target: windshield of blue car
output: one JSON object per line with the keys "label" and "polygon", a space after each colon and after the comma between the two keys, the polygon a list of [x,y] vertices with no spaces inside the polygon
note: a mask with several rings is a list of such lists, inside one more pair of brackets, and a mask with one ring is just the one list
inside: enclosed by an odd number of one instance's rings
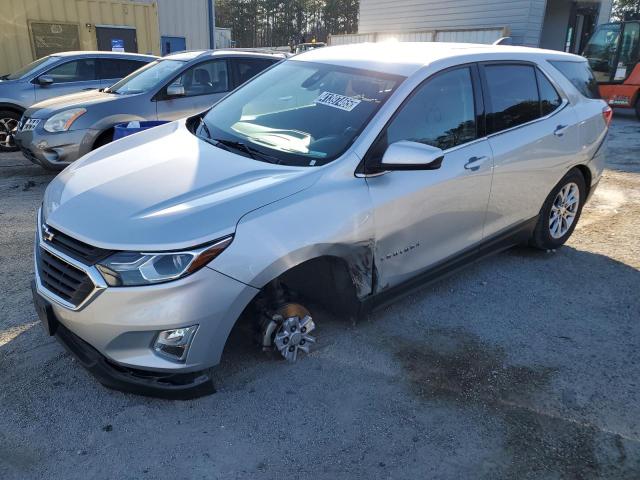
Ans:
{"label": "windshield of blue car", "polygon": [[16,80],[22,78],[30,73],[35,70],[57,62],[61,58],[56,56],[47,56],[39,59],[33,62],[28,64],[15,72],[4,77],[4,79],[9,80]]}
{"label": "windshield of blue car", "polygon": [[289,60],[265,71],[215,105],[203,119],[204,125],[197,133],[201,136],[213,140],[229,148],[234,146],[253,151],[255,158],[287,165],[316,166],[326,164],[338,157],[350,146],[370,120],[402,81],[403,77],[371,71],[326,64]]}
{"label": "windshield of blue car", "polygon": [[134,94],[146,92],[160,83],[169,80],[174,73],[185,65],[185,62],[176,60],[156,60],[137,70],[107,89],[110,92],[125,95],[130,94]]}

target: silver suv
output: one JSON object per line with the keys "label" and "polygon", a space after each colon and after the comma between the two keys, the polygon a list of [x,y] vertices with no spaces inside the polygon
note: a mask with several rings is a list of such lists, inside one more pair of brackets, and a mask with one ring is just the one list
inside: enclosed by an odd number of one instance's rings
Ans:
{"label": "silver suv", "polygon": [[153,56],[127,53],[99,52],[83,51],[81,52],[65,52],[43,57],[25,66],[16,72],[0,77],[0,151],[11,151],[16,150],[12,135],[24,110],[35,103],[55,97],[86,90],[105,88],[157,58]]}
{"label": "silver suv", "polygon": [[584,204],[598,183],[604,164],[604,142],[612,112],[598,95],[585,59],[560,52],[513,47],[446,44],[372,44],[315,49],[270,68],[215,105],[206,115],[180,120],[116,141],[72,164],[49,184],[38,219],[34,292],[36,307],[48,333],[57,335],[106,386],[181,399],[213,391],[208,369],[218,364],[230,332],[241,313],[255,325],[260,349],[275,350],[293,362],[316,341],[311,306],[320,302],[354,319],[391,298],[483,256],[523,242],[544,250],[559,248],[572,235]]}
{"label": "silver suv", "polygon": [[110,142],[113,138],[115,125],[119,123],[150,120],[170,121],[204,111],[229,92],[263,70],[282,60],[286,55],[282,53],[274,54],[233,50],[183,52],[166,56],[138,70],[108,88],[69,95],[38,103],[25,111],[15,138],[17,144],[27,158],[49,170],[60,170],[86,153]]}

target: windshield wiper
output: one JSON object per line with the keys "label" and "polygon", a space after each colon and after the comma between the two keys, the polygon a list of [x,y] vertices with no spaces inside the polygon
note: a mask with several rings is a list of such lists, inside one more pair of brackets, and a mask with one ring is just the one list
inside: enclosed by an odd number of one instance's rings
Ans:
{"label": "windshield wiper", "polygon": [[277,164],[281,163],[279,159],[273,156],[265,154],[257,149],[254,148],[242,142],[238,141],[222,139],[213,139],[218,145],[222,145],[225,147],[229,147],[236,150],[240,150],[245,152],[250,158],[254,159],[263,160],[269,163]]}
{"label": "windshield wiper", "polygon": [[258,150],[239,141],[212,138],[211,133],[205,122],[201,119],[201,125],[207,136],[205,137],[200,136],[198,137],[216,147],[229,151],[233,150],[242,152],[252,159],[265,161],[269,163],[277,164],[281,161],[277,158],[263,153]]}

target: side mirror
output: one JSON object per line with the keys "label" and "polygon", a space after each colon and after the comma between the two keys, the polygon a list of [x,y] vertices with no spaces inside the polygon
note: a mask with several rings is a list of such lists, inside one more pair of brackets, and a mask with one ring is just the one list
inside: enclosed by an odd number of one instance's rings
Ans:
{"label": "side mirror", "polygon": [[169,85],[167,88],[167,96],[170,97],[178,97],[183,96],[185,95],[185,91],[184,86],[180,85]]}
{"label": "side mirror", "polygon": [[385,152],[379,167],[379,171],[410,170],[434,170],[440,168],[444,157],[444,152],[439,148],[421,143],[403,140],[390,145]]}
{"label": "side mirror", "polygon": [[48,86],[54,83],[54,79],[50,76],[46,75],[41,75],[43,76],[38,77],[37,82],[40,86]]}

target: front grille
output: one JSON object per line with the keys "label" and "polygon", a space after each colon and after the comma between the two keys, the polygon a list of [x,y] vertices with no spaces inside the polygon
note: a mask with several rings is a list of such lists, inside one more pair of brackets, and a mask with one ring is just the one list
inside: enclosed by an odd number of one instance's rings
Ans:
{"label": "front grille", "polygon": [[48,244],[52,245],[58,250],[77,260],[89,265],[93,265],[107,257],[114,251],[98,248],[80,241],[48,225],[44,227],[50,235],[43,235],[43,240]]}
{"label": "front grille", "polygon": [[33,131],[39,124],[41,120],[40,119],[23,117],[20,122],[19,129],[19,130],[24,132],[27,131]]}
{"label": "front grille", "polygon": [[81,304],[94,289],[94,284],[88,275],[83,271],[77,268],[47,251],[46,249],[40,248],[38,258],[38,272],[42,286],[64,300],[75,306]]}

